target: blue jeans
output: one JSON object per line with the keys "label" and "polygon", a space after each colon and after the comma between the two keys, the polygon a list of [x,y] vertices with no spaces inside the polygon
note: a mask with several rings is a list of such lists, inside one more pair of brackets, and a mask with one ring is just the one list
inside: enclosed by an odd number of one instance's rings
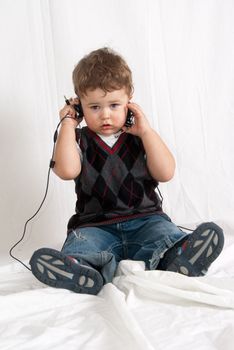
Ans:
{"label": "blue jeans", "polygon": [[186,233],[182,231],[173,223],[165,213],[147,216],[118,223],[93,227],[88,227],[78,228],[70,232],[62,248],[62,252],[67,255],[72,256],[77,259],[80,264],[91,266],[100,272],[103,277],[105,283],[111,282],[115,274],[118,264],[122,260],[127,259],[144,261],[147,270],[152,270],[156,269],[160,259],[166,251],[187,235]]}

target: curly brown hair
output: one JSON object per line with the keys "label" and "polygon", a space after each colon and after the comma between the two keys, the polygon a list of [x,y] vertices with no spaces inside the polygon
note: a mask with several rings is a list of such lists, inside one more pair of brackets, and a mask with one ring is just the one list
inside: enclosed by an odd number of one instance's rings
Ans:
{"label": "curly brown hair", "polygon": [[133,94],[133,90],[132,73],[129,67],[124,59],[118,54],[110,48],[105,47],[100,49],[93,51],[87,55],[82,58],[75,67],[72,75],[75,93],[79,97],[86,95],[87,90],[94,90],[98,88],[102,89],[105,93],[124,88],[126,89],[126,93],[130,96]]}

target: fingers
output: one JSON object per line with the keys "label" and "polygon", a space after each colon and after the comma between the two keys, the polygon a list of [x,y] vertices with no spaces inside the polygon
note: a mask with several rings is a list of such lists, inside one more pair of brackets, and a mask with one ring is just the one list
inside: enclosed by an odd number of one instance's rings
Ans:
{"label": "fingers", "polygon": [[132,102],[127,104],[127,108],[133,112],[134,118],[134,123],[131,127],[127,127],[125,126],[121,129],[124,131],[127,133],[128,133],[141,137],[145,131],[146,130],[150,128],[150,125],[148,120],[142,109],[138,104]]}
{"label": "fingers", "polygon": [[79,104],[80,102],[78,98],[77,97],[75,98],[71,98],[69,99],[70,105]]}
{"label": "fingers", "polygon": [[59,114],[61,119],[62,118],[63,118],[68,115],[72,117],[73,118],[77,117],[76,116],[76,112],[74,108],[73,109],[72,105],[66,105],[60,110]]}
{"label": "fingers", "polygon": [[[77,98],[70,98],[67,102],[62,109],[61,109],[59,114],[61,119],[65,117],[65,116],[69,116],[73,118],[76,118],[76,112],[73,106],[76,104],[79,104],[79,99]],[[69,105],[68,103],[69,100]]]}

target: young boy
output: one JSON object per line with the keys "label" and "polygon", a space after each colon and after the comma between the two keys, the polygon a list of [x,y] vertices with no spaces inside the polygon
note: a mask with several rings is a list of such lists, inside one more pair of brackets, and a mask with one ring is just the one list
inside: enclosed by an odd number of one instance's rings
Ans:
{"label": "young boy", "polygon": [[[189,235],[178,228],[162,210],[160,199],[155,191],[159,182],[167,182],[174,176],[175,164],[173,156],[156,131],[152,129],[140,106],[130,101],[133,94],[132,74],[124,59],[109,48],[104,48],[91,52],[78,63],[73,72],[73,80],[75,92],[79,99],[70,99],[70,104],[65,106],[60,112],[61,124],[54,157],[54,173],[64,180],[74,179],[77,196],[76,213],[68,222],[68,235],[61,252],[48,248],[38,249],[33,255],[30,261],[32,272],[39,280],[50,286],[67,289],[80,293],[97,294],[105,283],[111,282],[119,262],[124,259],[140,260],[145,262],[146,269],[150,270],[159,269],[177,272],[189,276],[203,276],[212,262],[217,258],[223,248],[224,240],[222,231],[215,223],[203,223],[194,232]],[[74,105],[81,104],[87,127],[77,128],[81,120],[77,118]],[[125,126],[128,109],[134,113],[134,122],[132,126]]]}

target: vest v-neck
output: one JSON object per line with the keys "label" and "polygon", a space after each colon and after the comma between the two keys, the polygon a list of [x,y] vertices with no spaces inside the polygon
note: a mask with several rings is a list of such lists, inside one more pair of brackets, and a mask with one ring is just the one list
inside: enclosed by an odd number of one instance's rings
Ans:
{"label": "vest v-neck", "polygon": [[124,141],[124,140],[126,137],[126,133],[124,132],[119,136],[115,144],[111,147],[104,141],[103,140],[99,135],[90,130],[89,131],[93,136],[96,142],[97,142],[100,147],[110,154],[113,154],[117,152]]}

